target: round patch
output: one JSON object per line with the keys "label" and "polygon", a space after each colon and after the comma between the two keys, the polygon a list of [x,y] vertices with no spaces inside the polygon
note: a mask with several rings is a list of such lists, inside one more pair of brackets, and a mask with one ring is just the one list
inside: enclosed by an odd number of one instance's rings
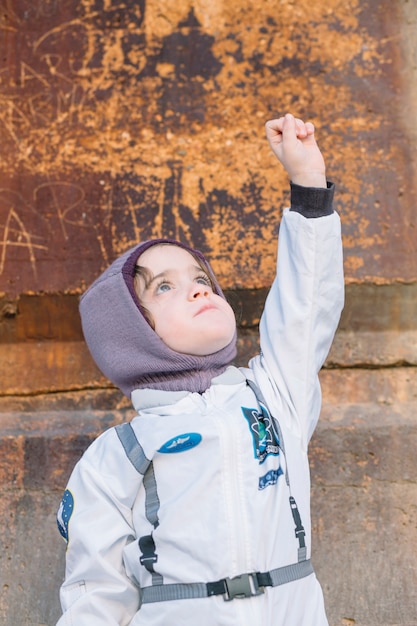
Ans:
{"label": "round patch", "polygon": [[64,539],[68,544],[69,538],[69,532],[68,528],[70,519],[74,510],[74,499],[72,493],[67,489],[64,493],[57,515],[57,520],[58,530]]}

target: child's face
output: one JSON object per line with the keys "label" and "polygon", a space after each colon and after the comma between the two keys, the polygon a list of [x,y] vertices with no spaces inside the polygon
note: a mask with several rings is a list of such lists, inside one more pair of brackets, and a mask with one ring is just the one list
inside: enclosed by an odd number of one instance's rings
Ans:
{"label": "child's face", "polygon": [[217,352],[232,341],[236,327],[235,316],[229,304],[220,296],[214,293],[208,276],[189,252],[175,245],[154,245],[141,254],[138,264],[142,269],[136,280],[135,285],[140,302],[151,316],[154,330],[169,348],[178,352],[198,356],[203,356]]}

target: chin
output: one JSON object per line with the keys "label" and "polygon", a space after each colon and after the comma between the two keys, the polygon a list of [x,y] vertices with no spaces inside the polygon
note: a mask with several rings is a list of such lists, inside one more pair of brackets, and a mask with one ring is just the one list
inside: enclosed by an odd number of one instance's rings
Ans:
{"label": "chin", "polygon": [[182,347],[181,349],[170,346],[173,350],[181,354],[187,354],[191,356],[202,357],[212,355],[226,347],[230,342],[232,340],[228,340],[225,342],[223,342],[216,345],[212,342],[209,342],[207,346],[202,346],[197,349],[196,350],[195,345],[191,346],[187,349],[186,347]]}
{"label": "chin", "polygon": [[231,337],[227,337],[224,341],[209,341],[206,346],[202,347],[195,356],[206,356],[217,353],[228,346],[232,342],[235,335]]}
{"label": "chin", "polygon": [[208,356],[216,353],[228,346],[236,337],[236,328],[233,328],[233,332],[230,333],[223,337],[219,337],[219,335],[215,335],[214,337],[205,337],[204,340],[196,341],[189,345],[175,345],[175,342],[170,342],[166,341],[167,345],[173,350],[181,354],[187,354],[192,356],[201,357]]}

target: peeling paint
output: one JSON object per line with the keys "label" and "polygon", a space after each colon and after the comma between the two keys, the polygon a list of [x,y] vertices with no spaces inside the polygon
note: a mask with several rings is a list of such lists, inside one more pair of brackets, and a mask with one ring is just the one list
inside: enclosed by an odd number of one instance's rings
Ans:
{"label": "peeling paint", "polygon": [[[273,275],[280,210],[288,201],[288,182],[264,139],[264,121],[289,110],[316,122],[318,139],[326,157],[329,177],[338,184],[337,205],[344,223],[347,282],[414,281],[417,275],[412,175],[416,153],[400,114],[417,104],[403,87],[415,54],[407,24],[415,16],[410,6],[405,19],[397,3],[329,0],[321,2],[278,0],[210,3],[204,0],[146,2],[129,0],[36,1],[15,0],[12,7],[3,0],[1,14],[0,123],[2,142],[0,205],[0,292],[80,291],[119,253],[145,236],[174,235],[201,248],[209,255],[225,289],[267,287]],[[411,64],[408,73],[398,65],[401,53]],[[398,33],[403,21],[408,36],[403,41]]]}

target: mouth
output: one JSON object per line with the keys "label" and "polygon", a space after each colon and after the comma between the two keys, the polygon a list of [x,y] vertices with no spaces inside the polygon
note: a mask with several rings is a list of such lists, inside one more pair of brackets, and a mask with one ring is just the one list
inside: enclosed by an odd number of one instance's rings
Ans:
{"label": "mouth", "polygon": [[214,310],[217,308],[212,304],[205,304],[204,306],[200,307],[198,311],[195,314],[195,316],[201,315],[200,314],[210,310]]}

